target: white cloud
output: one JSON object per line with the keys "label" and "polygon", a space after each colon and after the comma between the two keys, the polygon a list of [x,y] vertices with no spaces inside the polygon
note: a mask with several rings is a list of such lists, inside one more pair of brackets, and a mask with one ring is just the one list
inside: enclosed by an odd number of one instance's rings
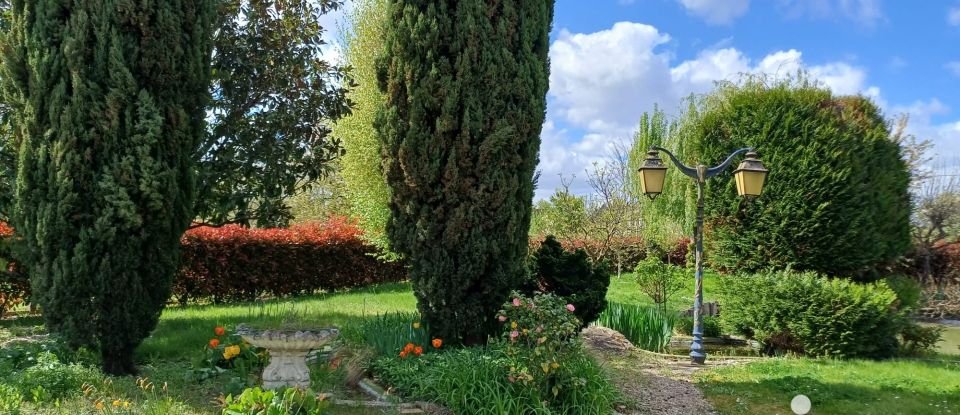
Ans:
{"label": "white cloud", "polygon": [[[610,29],[588,34],[576,34],[563,30],[551,46],[551,67],[548,118],[544,128],[540,167],[542,174],[537,197],[546,197],[559,183],[559,174],[576,175],[581,186],[584,171],[594,161],[604,160],[616,142],[629,142],[636,124],[643,112],[651,111],[656,103],[669,114],[676,114],[683,99],[689,95],[709,92],[718,80],[736,80],[743,74],[763,74],[775,77],[787,77],[803,70],[839,94],[864,93],[881,103],[880,89],[866,84],[866,70],[845,62],[829,62],[813,66],[805,62],[801,52],[794,49],[773,52],[757,60],[730,46],[703,50],[693,59],[677,62],[669,47],[671,37],[652,26],[637,23],[619,22]],[[558,128],[566,125],[570,130]]]}
{"label": "white cloud", "polygon": [[946,68],[954,75],[958,77],[960,77],[960,61],[954,61],[946,64],[945,67]]}
{"label": "white cloud", "polygon": [[956,26],[960,26],[960,6],[954,7],[948,10],[947,20],[950,25]]}
{"label": "white cloud", "polygon": [[750,0],[678,0],[689,12],[701,18],[710,24],[721,25],[728,25],[738,18],[746,13],[749,7]]}
{"label": "white cloud", "polygon": [[891,107],[890,115],[903,114],[910,115],[907,131],[915,136],[920,140],[928,140],[934,145],[928,156],[932,157],[930,168],[955,168],[960,167],[960,120],[938,123],[934,121],[935,117],[951,114],[951,108],[935,98],[927,101],[917,101],[909,105]]}
{"label": "white cloud", "polygon": [[781,5],[788,15],[797,16],[807,16],[815,18],[842,18],[852,20],[865,27],[872,27],[885,19],[879,0],[780,0]]}

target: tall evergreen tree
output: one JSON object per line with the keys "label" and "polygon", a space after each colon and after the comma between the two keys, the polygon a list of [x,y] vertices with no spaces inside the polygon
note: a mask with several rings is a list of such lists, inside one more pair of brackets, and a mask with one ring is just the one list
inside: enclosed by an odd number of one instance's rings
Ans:
{"label": "tall evergreen tree", "polygon": [[553,0],[507,0],[492,2],[477,0],[391,0],[385,53],[378,63],[378,77],[387,102],[376,123],[383,144],[385,176],[392,192],[390,202],[391,215],[387,230],[392,246],[408,260],[418,306],[436,336],[467,343],[481,342],[496,326],[492,320],[498,307],[526,274],[525,265],[536,166],[548,84],[548,37],[553,15]]}
{"label": "tall evergreen tree", "polygon": [[133,351],[154,328],[170,291],[170,283],[178,262],[179,238],[193,217],[195,185],[193,153],[205,131],[204,110],[208,97],[212,4],[211,0],[107,0],[97,1],[15,0],[12,4],[12,30],[4,44],[4,93],[13,113],[13,139],[19,158],[13,219],[22,241],[21,259],[28,268],[36,299],[43,308],[47,327],[75,346],[92,346],[101,352],[104,372],[115,374],[134,374]]}

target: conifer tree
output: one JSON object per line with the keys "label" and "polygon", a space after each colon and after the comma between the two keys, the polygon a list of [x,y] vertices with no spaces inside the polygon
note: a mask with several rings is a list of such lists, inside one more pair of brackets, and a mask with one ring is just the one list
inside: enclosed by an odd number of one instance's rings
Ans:
{"label": "conifer tree", "polygon": [[386,228],[393,248],[406,257],[420,310],[435,335],[452,342],[481,343],[496,326],[493,319],[500,304],[526,275],[525,263],[536,167],[548,85],[548,49],[554,2],[550,0],[456,1],[391,0],[385,54],[378,62],[378,77],[387,102],[376,123],[384,151],[384,172],[391,191],[391,217]]}
{"label": "conifer tree", "polygon": [[4,43],[3,91],[12,112],[13,142],[19,156],[13,220],[22,242],[20,258],[28,268],[36,301],[42,306],[48,329],[66,339],[71,346],[90,346],[100,351],[104,371],[111,374],[135,374],[134,350],[156,326],[162,308],[169,297],[171,280],[178,262],[179,239],[193,217],[195,164],[192,155],[205,131],[204,108],[208,98],[212,0],[108,0],[96,1],[16,0],[12,2],[12,29]]}

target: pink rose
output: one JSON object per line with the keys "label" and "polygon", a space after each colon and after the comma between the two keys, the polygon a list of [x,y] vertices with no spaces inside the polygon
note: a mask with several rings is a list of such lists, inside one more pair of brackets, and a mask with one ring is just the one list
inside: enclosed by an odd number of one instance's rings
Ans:
{"label": "pink rose", "polygon": [[499,321],[501,322],[505,322],[507,319],[507,317],[503,315],[500,315],[498,318]]}
{"label": "pink rose", "polygon": [[575,310],[575,308],[573,304],[568,304],[567,303],[566,308],[569,312],[574,312]]}
{"label": "pink rose", "polygon": [[514,298],[513,300],[513,304],[516,308],[517,307],[521,306],[521,300],[518,298]]}
{"label": "pink rose", "polygon": [[508,376],[508,380],[510,383],[514,383],[515,382],[515,378],[512,376]]}
{"label": "pink rose", "polygon": [[515,330],[513,331],[511,331],[510,336],[511,339],[514,339],[519,336],[519,332]]}

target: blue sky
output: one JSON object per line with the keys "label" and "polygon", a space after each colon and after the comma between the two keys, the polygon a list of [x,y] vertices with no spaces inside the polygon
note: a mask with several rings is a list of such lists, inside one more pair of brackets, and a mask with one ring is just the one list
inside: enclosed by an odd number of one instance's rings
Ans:
{"label": "blue sky", "polygon": [[716,80],[735,79],[742,73],[791,74],[802,68],[839,94],[862,94],[873,98],[890,118],[903,113],[911,115],[910,132],[934,143],[935,166],[960,166],[960,0],[557,0],[551,42],[551,77],[547,116],[543,129],[538,197],[547,197],[560,182],[560,175],[574,178],[573,190],[587,192],[583,171],[593,162],[603,162],[616,142],[628,142],[641,115],[657,104],[669,113],[676,113],[682,97],[710,91]]}

